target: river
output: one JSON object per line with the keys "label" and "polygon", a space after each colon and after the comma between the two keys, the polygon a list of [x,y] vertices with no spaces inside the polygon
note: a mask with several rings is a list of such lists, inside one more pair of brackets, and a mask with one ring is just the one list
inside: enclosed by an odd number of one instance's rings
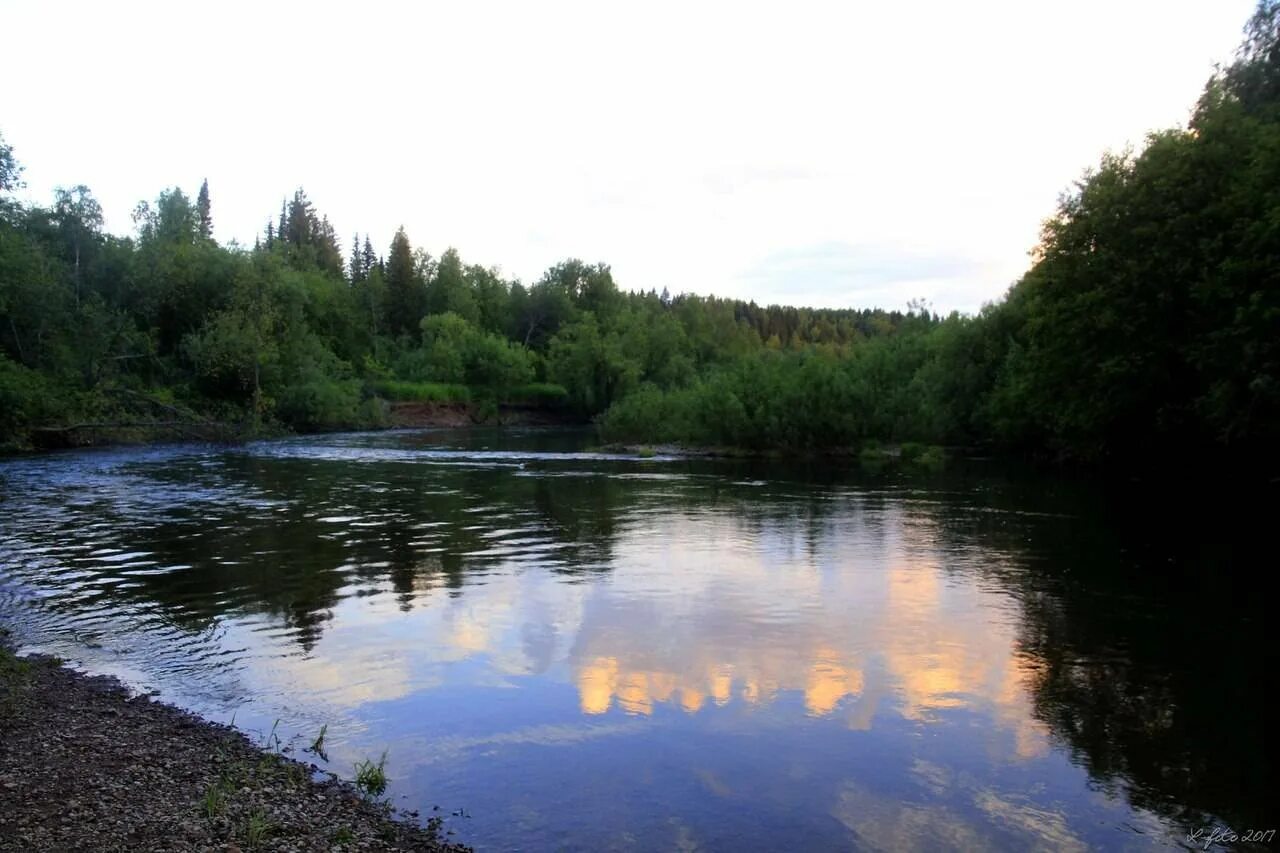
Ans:
{"label": "river", "polygon": [[[586,432],[471,430],[328,435],[233,446],[183,445],[70,452],[0,461],[0,618],[23,648],[53,653],[266,740],[271,732],[317,765],[350,778],[355,762],[386,753],[392,802],[427,812],[438,806],[458,838],[485,850],[1145,849],[1175,846],[1202,827],[1267,828],[1270,774],[1262,748],[1267,648],[1259,604],[1234,581],[1245,548],[1174,495],[1137,496],[1074,480],[962,459],[943,473],[863,469],[851,464],[724,461],[582,453]],[[324,725],[327,761],[302,751]]]}

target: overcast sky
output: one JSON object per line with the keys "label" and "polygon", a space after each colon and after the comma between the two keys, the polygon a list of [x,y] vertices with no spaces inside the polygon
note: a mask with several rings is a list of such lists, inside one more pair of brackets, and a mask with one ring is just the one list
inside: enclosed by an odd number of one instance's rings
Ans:
{"label": "overcast sky", "polygon": [[398,224],[433,254],[455,245],[464,257],[530,281],[556,260],[571,256],[611,263],[620,286],[692,291],[795,304],[901,307],[912,297],[927,297],[938,310],[975,310],[1015,281],[1058,194],[1105,150],[1141,143],[1146,131],[1183,123],[1215,63],[1230,59],[1253,0],[1109,0],[905,3],[492,3],[72,3],[0,1],[0,130],[26,168],[29,198],[46,203],[55,185],[88,184],[104,206],[110,231],[129,233],[133,205],[175,184],[192,194],[209,178],[217,239],[248,244],[300,184],[338,229],[346,252],[352,231],[369,232],[381,254]]}

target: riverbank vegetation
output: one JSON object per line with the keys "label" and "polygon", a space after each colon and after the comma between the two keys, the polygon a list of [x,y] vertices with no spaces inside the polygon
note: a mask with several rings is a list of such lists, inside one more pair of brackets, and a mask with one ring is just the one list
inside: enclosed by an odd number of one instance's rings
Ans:
{"label": "riverbank vegetation", "polygon": [[604,439],[811,452],[885,442],[974,445],[1093,463],[1181,455],[1276,461],[1280,434],[1280,3],[1263,0],[1235,60],[1208,82],[1187,127],[1153,133],[1140,151],[1108,154],[1067,193],[1045,224],[1029,270],[1004,298],[973,316],[939,316],[919,302],[900,310],[792,308],[695,295],[621,290],[607,265],[564,260],[530,285],[464,260],[452,248],[435,258],[398,231],[384,255],[357,234],[344,252],[333,229],[300,188],[251,246],[220,245],[212,239],[213,200],[206,184],[193,199],[176,187],[137,207],[134,236],[105,234],[100,207],[86,187],[59,190],[50,207],[23,206],[12,198],[22,173],[9,147],[0,152],[0,442],[27,443],[34,428],[147,420],[178,411],[248,432],[271,424],[304,431],[386,424],[388,401],[470,401],[486,407],[513,401],[598,419]]}

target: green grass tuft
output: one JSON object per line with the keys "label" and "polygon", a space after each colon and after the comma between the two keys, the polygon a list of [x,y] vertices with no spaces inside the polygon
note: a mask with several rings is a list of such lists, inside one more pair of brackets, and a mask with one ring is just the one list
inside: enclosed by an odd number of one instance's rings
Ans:
{"label": "green grass tuft", "polygon": [[413,382],[397,380],[382,380],[374,383],[374,389],[380,395],[390,400],[400,402],[469,402],[471,398],[470,390],[465,385],[424,382]]}
{"label": "green grass tuft", "polygon": [[355,765],[355,785],[358,790],[367,797],[379,797],[385,792],[387,785],[387,778],[385,772],[385,766],[387,755],[385,750],[376,764],[368,759]]}
{"label": "green grass tuft", "polygon": [[327,730],[327,724],[323,724],[319,732],[310,745],[309,750],[323,759],[327,761],[327,755],[324,748]]}
{"label": "green grass tuft", "polygon": [[209,820],[213,820],[224,812],[226,808],[226,800],[225,779],[220,778],[217,782],[210,783],[200,801],[201,810]]}
{"label": "green grass tuft", "polygon": [[251,849],[259,849],[275,828],[261,808],[251,813],[245,823],[243,833],[245,843]]}
{"label": "green grass tuft", "polygon": [[506,394],[506,402],[512,404],[548,408],[555,408],[565,405],[568,400],[568,391],[561,385],[553,383],[532,383],[513,388]]}

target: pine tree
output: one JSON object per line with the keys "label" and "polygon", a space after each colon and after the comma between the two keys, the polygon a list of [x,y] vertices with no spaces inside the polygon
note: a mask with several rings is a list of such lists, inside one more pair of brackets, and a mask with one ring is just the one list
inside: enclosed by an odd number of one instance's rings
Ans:
{"label": "pine tree", "polygon": [[207,177],[202,183],[197,200],[197,207],[199,234],[203,239],[212,239],[212,223],[210,198]]}
{"label": "pine tree", "polygon": [[278,238],[283,241],[286,239],[287,227],[286,200],[282,199],[280,216],[276,232]]}
{"label": "pine tree", "polygon": [[372,247],[369,235],[367,233],[364,240],[362,264],[364,273],[367,277],[375,268],[381,266],[381,262],[374,251]]}

